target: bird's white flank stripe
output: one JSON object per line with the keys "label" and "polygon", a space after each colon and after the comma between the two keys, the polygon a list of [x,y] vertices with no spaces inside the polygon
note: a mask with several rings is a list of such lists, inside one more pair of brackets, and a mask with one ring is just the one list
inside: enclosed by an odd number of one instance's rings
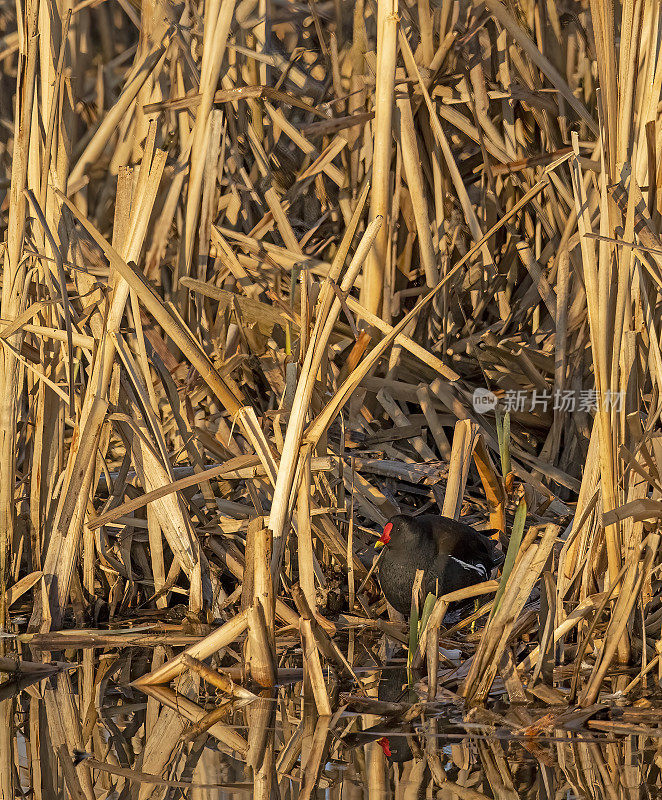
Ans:
{"label": "bird's white flank stripe", "polygon": [[487,572],[483,564],[472,564],[464,561],[460,559],[455,556],[449,556],[449,560],[455,561],[458,564],[467,569],[477,572],[482,578],[487,579]]}

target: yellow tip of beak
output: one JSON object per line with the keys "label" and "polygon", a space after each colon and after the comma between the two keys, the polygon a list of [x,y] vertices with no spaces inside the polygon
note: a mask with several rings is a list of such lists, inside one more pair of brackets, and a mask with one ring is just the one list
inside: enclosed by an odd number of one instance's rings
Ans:
{"label": "yellow tip of beak", "polygon": [[374,546],[377,551],[385,546],[384,543],[378,540],[375,544]]}

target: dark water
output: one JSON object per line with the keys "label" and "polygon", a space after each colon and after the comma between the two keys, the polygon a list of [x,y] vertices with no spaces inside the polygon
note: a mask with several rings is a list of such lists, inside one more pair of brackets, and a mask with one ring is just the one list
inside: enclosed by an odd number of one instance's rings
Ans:
{"label": "dark water", "polygon": [[[662,756],[658,706],[646,698],[624,707],[616,699],[581,715],[560,706],[510,706],[496,701],[487,709],[467,711],[450,696],[429,705],[421,692],[401,692],[402,705],[381,716],[360,713],[367,702],[353,686],[329,686],[335,713],[330,717],[318,717],[311,693],[294,669],[283,673],[289,682],[249,702],[241,696],[228,704],[226,694],[187,672],[167,686],[141,690],[132,682],[174,654],[164,648],[91,648],[40,654],[60,658],[60,669],[49,676],[10,676],[0,687],[2,722],[2,787],[7,797],[138,799],[283,798],[369,799],[462,798],[466,800],[533,798],[604,798],[608,800],[660,797]],[[378,675],[366,670],[359,676],[370,693]],[[381,685],[392,684],[387,696],[400,676],[391,672]]]}

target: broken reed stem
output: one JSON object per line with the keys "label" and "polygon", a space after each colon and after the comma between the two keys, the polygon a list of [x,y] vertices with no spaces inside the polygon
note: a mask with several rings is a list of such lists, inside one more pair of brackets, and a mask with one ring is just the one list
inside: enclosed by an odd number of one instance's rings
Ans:
{"label": "broken reed stem", "polygon": [[442,515],[453,519],[458,519],[460,513],[464,491],[477,434],[477,426],[469,420],[461,420],[456,423],[449,466],[449,472],[443,504]]}
{"label": "broken reed stem", "polygon": [[234,683],[231,679],[227,678],[221,673],[209,667],[198,659],[184,653],[182,656],[182,661],[184,665],[199,675],[204,680],[211,685],[235,698],[248,701],[255,699],[256,695],[239,685]]}
{"label": "broken reed stem", "polygon": [[203,660],[224,647],[231,644],[246,630],[248,623],[248,611],[246,610],[235,616],[199,642],[188,647],[180,654],[149,674],[141,677],[135,681],[136,686],[142,688],[149,685],[165,684],[182,673],[185,667],[183,657],[187,655],[198,660]]}
{"label": "broken reed stem", "polygon": [[275,649],[275,614],[273,582],[270,569],[271,559],[272,534],[261,516],[250,520],[247,533],[247,556],[246,571],[252,575],[252,596],[248,610],[248,636],[246,642],[246,659],[251,679],[260,686],[271,689],[275,684],[276,678]]}

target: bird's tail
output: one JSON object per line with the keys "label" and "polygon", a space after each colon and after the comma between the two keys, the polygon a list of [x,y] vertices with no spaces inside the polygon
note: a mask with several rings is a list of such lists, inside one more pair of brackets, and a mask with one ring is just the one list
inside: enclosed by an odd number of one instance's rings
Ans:
{"label": "bird's tail", "polygon": [[492,568],[500,568],[503,564],[505,560],[505,554],[499,549],[495,546],[493,546],[492,553]]}
{"label": "bird's tail", "polygon": [[500,531],[493,529],[486,529],[478,533],[478,537],[485,562],[485,566],[489,569],[501,567],[505,559],[505,555],[498,547]]}

